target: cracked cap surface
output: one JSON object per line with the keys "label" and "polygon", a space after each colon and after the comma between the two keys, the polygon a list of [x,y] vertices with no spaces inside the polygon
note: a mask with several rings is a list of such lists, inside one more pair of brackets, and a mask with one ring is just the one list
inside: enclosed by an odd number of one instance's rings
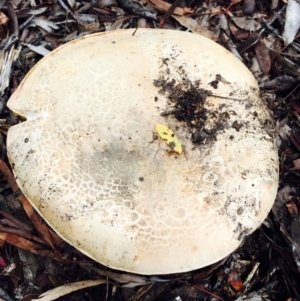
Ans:
{"label": "cracked cap surface", "polygon": [[[278,177],[278,159],[272,131],[272,121],[264,104],[261,100],[255,79],[245,66],[229,52],[215,43],[199,35],[169,30],[138,29],[133,37],[132,30],[115,31],[87,36],[64,45],[49,54],[32,69],[9,100],[8,107],[28,120],[9,129],[7,141],[8,156],[19,186],[36,209],[59,235],[87,255],[109,267],[142,274],[166,274],[197,269],[220,260],[238,247],[244,234],[253,232],[266,217],[275,199]],[[176,153],[156,134],[156,124],[164,124],[174,132],[183,149],[181,154]],[[220,95],[222,99],[207,94]]]}

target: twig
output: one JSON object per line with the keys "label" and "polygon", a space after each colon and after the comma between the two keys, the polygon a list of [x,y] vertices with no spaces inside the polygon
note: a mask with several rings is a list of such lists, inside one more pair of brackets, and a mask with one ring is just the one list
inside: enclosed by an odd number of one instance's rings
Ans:
{"label": "twig", "polygon": [[65,9],[68,14],[70,14],[78,23],[78,18],[69,8],[62,0],[58,0],[59,3],[63,9]]}
{"label": "twig", "polygon": [[250,288],[251,287],[251,283],[250,282],[253,277],[257,271],[258,268],[260,264],[259,262],[256,262],[253,267],[249,274],[248,275],[245,281],[244,282],[245,289],[243,293],[247,292]]}
{"label": "twig", "polygon": [[13,6],[11,2],[8,2],[6,3],[8,16],[11,21],[10,25],[12,30],[11,34],[13,34],[17,37],[19,36],[19,32],[18,19],[15,11]]}
{"label": "twig", "polygon": [[177,6],[179,5],[180,1],[181,0],[175,0],[168,10],[164,15],[161,20],[158,27],[161,28],[162,28],[167,20],[173,13]]}

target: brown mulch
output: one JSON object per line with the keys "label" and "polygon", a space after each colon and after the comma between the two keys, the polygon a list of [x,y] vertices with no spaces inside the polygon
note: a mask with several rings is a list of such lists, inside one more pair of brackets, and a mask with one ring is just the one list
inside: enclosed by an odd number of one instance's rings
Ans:
{"label": "brown mulch", "polygon": [[[2,69],[0,85],[0,275],[0,301],[22,300],[30,301],[46,291],[65,284],[84,280],[104,278],[105,284],[83,289],[57,299],[66,301],[85,300],[121,300],[128,301],[177,300],[279,300],[300,301],[300,223],[299,219],[300,197],[300,96],[300,75],[299,66],[300,38],[286,47],[281,38],[285,21],[285,1],[267,0],[215,0],[210,1],[192,0],[175,0],[171,2],[160,0],[143,0],[139,1],[119,0],[82,1],[78,0],[14,0],[8,1],[0,0],[0,65]],[[251,235],[247,236],[240,248],[220,262],[206,268],[184,274],[153,277],[140,276],[111,270],[93,261],[62,241],[54,232],[48,228],[17,187],[7,163],[5,144],[7,129],[18,121],[4,105],[29,70],[45,55],[62,44],[87,34],[125,28],[138,28],[153,27],[177,30],[190,30],[216,41],[231,51],[247,65],[260,83],[261,93],[274,117],[278,134],[278,143],[280,162],[280,180],[277,198],[272,210],[263,225]]]}

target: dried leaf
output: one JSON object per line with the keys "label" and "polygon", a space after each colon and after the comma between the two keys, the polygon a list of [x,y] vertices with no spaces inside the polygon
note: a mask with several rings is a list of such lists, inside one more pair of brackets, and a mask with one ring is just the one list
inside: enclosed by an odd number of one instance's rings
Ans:
{"label": "dried leaf", "polygon": [[296,204],[292,201],[287,203],[286,202],[286,206],[288,210],[288,211],[290,214],[295,216],[296,218],[298,215],[298,209]]}
{"label": "dried leaf", "polygon": [[102,8],[114,6],[118,6],[118,4],[116,0],[104,0],[100,1],[98,5],[100,9],[101,8]]}
{"label": "dried leaf", "polygon": [[33,229],[34,228],[30,225],[27,225],[27,224],[21,221],[20,221],[15,217],[9,213],[2,210],[0,210],[0,223],[1,221],[2,223],[3,219],[8,220],[10,221],[10,225],[13,225],[13,227],[22,229],[23,230],[32,231]]}
{"label": "dried leaf", "polygon": [[280,220],[281,213],[281,209],[292,197],[292,196],[295,192],[295,188],[291,186],[285,186],[280,190],[278,192],[276,198],[276,200],[273,207],[272,206],[272,211],[277,220]]}
{"label": "dried leaf", "polygon": [[26,282],[35,284],[35,280],[37,275],[37,271],[39,268],[36,258],[33,254],[29,252],[19,248],[18,250],[19,256],[23,266],[23,277]]}
{"label": "dried leaf", "polygon": [[2,9],[2,8],[5,4],[6,0],[0,0],[0,9]]}
{"label": "dried leaf", "polygon": [[129,16],[127,17],[121,18],[116,20],[109,28],[107,25],[107,31],[112,30],[116,30],[122,28],[124,24],[127,20],[133,18]]}
{"label": "dried leaf", "polygon": [[204,27],[203,27],[197,23],[197,21],[189,17],[185,16],[180,16],[172,15],[173,18],[177,21],[183,26],[189,29],[194,33],[196,33],[206,37],[214,41],[218,41],[218,37],[213,33]]}
{"label": "dried leaf", "polygon": [[42,14],[47,11],[49,7],[47,6],[43,6],[45,7],[41,7],[34,9],[30,10],[29,13],[29,14],[34,15],[38,15]]}
{"label": "dried leaf", "polygon": [[[54,245],[52,237],[53,235],[50,234],[48,227],[44,224],[43,220],[39,214],[34,210],[32,206],[24,195],[22,195],[18,197],[18,199],[27,215],[31,220],[37,230],[43,237],[52,248],[55,248]],[[11,188],[14,192],[18,190],[20,188],[19,187],[12,173],[8,167],[3,160],[0,159],[0,170],[2,173],[3,177],[8,183]],[[5,239],[0,237],[0,239],[6,240]]]}
{"label": "dried leaf", "polygon": [[283,75],[272,80],[263,82],[259,84],[260,89],[271,90],[282,91],[290,89],[297,84],[299,84],[300,82],[300,77],[297,77],[295,78],[291,76]]}
{"label": "dried leaf", "polygon": [[[168,281],[170,282],[160,283],[153,283],[149,285],[145,285],[139,288],[134,294],[131,298],[127,299],[129,301],[143,301],[164,300],[172,300],[181,301],[183,300],[179,297],[174,298],[160,298],[164,293],[165,292],[170,291],[171,287],[173,286],[175,281]],[[176,291],[178,295],[179,290],[177,289]],[[196,300],[191,298],[190,298],[190,300]],[[189,294],[189,297],[191,297],[191,294]]]}
{"label": "dried leaf", "polygon": [[291,128],[288,126],[286,118],[285,120],[284,118],[281,122],[277,121],[276,124],[276,130],[281,139],[282,139],[286,141],[289,139],[291,132]]}
{"label": "dried leaf", "polygon": [[244,0],[242,7],[242,9],[246,16],[247,15],[252,15],[254,11],[255,7],[255,0]]}
{"label": "dried leaf", "polygon": [[9,19],[3,12],[0,12],[0,25],[2,25],[2,26],[8,23]]}
{"label": "dried leaf", "polygon": [[271,60],[269,50],[265,45],[263,41],[261,40],[259,40],[254,46],[254,50],[261,70],[264,75],[268,75],[271,67]]}
{"label": "dried leaf", "polygon": [[115,281],[122,284],[122,286],[127,287],[132,287],[139,286],[151,283],[156,280],[151,281],[153,280],[148,279],[148,277],[134,274],[122,273],[116,273],[112,271],[107,271],[88,265],[84,263],[80,263],[81,266],[89,271],[93,271],[102,276],[106,277]]}
{"label": "dried leaf", "polygon": [[30,44],[23,43],[23,45],[27,46],[28,48],[34,52],[39,54],[43,56],[45,56],[51,52],[51,51],[47,49],[43,46],[41,45],[37,46]]}
{"label": "dried leaf", "polygon": [[157,124],[156,126],[156,130],[160,137],[164,140],[166,140],[167,145],[174,151],[180,154],[182,153],[182,147],[180,143],[175,135],[171,129],[170,129],[166,126],[162,124]]}
{"label": "dried leaf", "polygon": [[286,13],[286,20],[283,34],[282,36],[284,41],[286,45],[292,43],[300,27],[300,17],[299,19],[300,13],[300,5],[298,1],[294,0],[289,0],[288,3]]}
{"label": "dried leaf", "polygon": [[3,270],[1,272],[2,275],[10,275],[16,270],[17,266],[17,265],[14,261],[12,262]]}
{"label": "dried leaf", "polygon": [[105,270],[97,268],[88,263],[82,262],[78,264],[85,269],[90,272],[92,271],[100,275],[108,278],[117,282],[122,285],[122,287],[132,288],[138,286],[142,286],[148,284],[150,284],[156,282],[168,282],[172,280],[167,278],[163,279],[156,276],[149,276],[151,277],[134,274],[122,273],[117,273],[113,271]]}
{"label": "dried leaf", "polygon": [[[11,228],[9,224],[6,226],[0,225],[0,231],[8,234],[12,234],[29,240],[35,240],[32,234],[32,233],[22,229],[16,229],[12,226]],[[2,218],[1,223],[7,224],[5,219],[3,220]],[[45,243],[43,240],[40,240],[40,242]]]}
{"label": "dried leaf", "polygon": [[220,29],[222,29],[226,34],[228,36],[230,35],[230,31],[228,21],[224,14],[221,14],[219,17],[219,25]]}
{"label": "dried leaf", "polygon": [[232,40],[231,37],[224,32],[221,32],[220,35],[220,40],[224,40],[228,46],[230,50],[236,57],[242,61],[243,61],[243,59],[237,50],[237,47]]}
{"label": "dried leaf", "polygon": [[67,0],[68,4],[69,4],[70,8],[75,8],[76,4],[76,1],[74,0]]}
{"label": "dried leaf", "polygon": [[300,137],[294,133],[293,132],[290,136],[290,139],[293,144],[297,149],[299,152],[300,150]]}
{"label": "dried leaf", "polygon": [[137,22],[137,28],[149,28],[149,25],[147,19],[143,18],[139,18]]}
{"label": "dried leaf", "polygon": [[[10,2],[12,3],[14,7],[18,7],[19,5],[23,0],[11,0]],[[33,2],[33,0],[30,1]]]}
{"label": "dried leaf", "polygon": [[10,21],[10,31],[13,32],[14,36],[18,37],[19,35],[19,27],[18,18],[15,10],[11,1],[7,1],[6,5],[7,7],[7,14]]}
{"label": "dried leaf", "polygon": [[300,170],[300,159],[295,159],[297,160],[293,160],[294,167],[290,169],[293,170]]}
{"label": "dried leaf", "polygon": [[260,39],[256,36],[250,36],[249,38],[240,45],[237,48],[237,50],[241,53],[245,51],[256,44],[259,40]]}
{"label": "dried leaf", "polygon": [[[2,97],[5,92],[5,91],[7,87],[8,89],[11,72],[12,64],[16,61],[19,56],[21,50],[20,46],[18,50],[13,47],[11,47],[10,51],[5,53],[0,53],[0,97],[1,95]],[[0,112],[2,111],[1,104],[0,106]]]}
{"label": "dried leaf", "polygon": [[36,25],[36,26],[40,27],[49,33],[52,32],[54,31],[52,30],[56,30],[60,28],[53,22],[48,20],[47,20],[39,18],[34,19],[33,21]]}
{"label": "dried leaf", "polygon": [[272,0],[271,3],[271,8],[270,6],[271,10],[273,10],[277,9],[279,2],[279,0]]}
{"label": "dried leaf", "polygon": [[78,15],[78,21],[82,23],[93,23],[97,21],[98,21],[98,17],[96,15],[88,14],[82,14]]}
{"label": "dried leaf", "polygon": [[129,0],[118,0],[119,7],[115,7],[115,9],[120,9],[120,7],[125,10],[133,14],[144,17],[154,19],[156,19],[157,13],[152,10],[150,10],[146,7],[142,7],[135,5],[133,1]]}
{"label": "dried leaf", "polygon": [[234,288],[235,291],[240,292],[238,291],[242,291],[244,290],[244,286],[242,281],[233,281],[229,284]]}
{"label": "dried leaf", "polygon": [[240,29],[236,27],[233,23],[234,22],[230,22],[229,20],[228,25],[229,28],[231,33],[235,36],[236,34]]}
{"label": "dried leaf", "polygon": [[272,45],[270,51],[271,56],[273,61],[274,61],[274,66],[276,69],[278,73],[294,76],[300,76],[300,69],[299,71],[297,65],[293,65],[290,61],[285,59],[281,54],[282,48],[283,48],[282,41],[278,39],[276,39]]}
{"label": "dried leaf", "polygon": [[78,24],[79,30],[81,33],[84,32],[94,32],[98,30],[100,26],[97,16],[92,15],[88,14],[82,14],[78,15]]}
{"label": "dried leaf", "polygon": [[[27,294],[20,300],[18,301],[32,301],[32,299],[39,296],[39,294]],[[2,301],[1,299],[0,301]],[[38,286],[39,288],[39,285]]]}
{"label": "dried leaf", "polygon": [[52,258],[52,259],[61,260],[61,257],[60,257],[56,254],[48,250],[43,249],[41,245],[30,241],[16,235],[2,232],[0,232],[0,239],[8,243],[17,247],[28,251],[35,254],[42,256],[46,256]]}
{"label": "dried leaf", "polygon": [[6,262],[2,256],[0,256],[0,266],[4,268],[7,267],[7,263]]}
{"label": "dried leaf", "polygon": [[243,17],[232,17],[231,20],[240,28],[246,30],[253,31],[257,31],[261,28],[262,24],[260,21],[257,21],[252,18],[251,18],[247,16]]}
{"label": "dried leaf", "polygon": [[[151,3],[158,9],[164,12],[168,11],[171,6],[171,4],[165,1],[161,0],[150,0]],[[187,13],[192,13],[193,11],[192,9],[185,7],[186,8],[176,7],[173,14],[181,16]]]}
{"label": "dried leaf", "polygon": [[293,251],[296,255],[297,260],[298,259],[300,255],[300,224],[298,216],[297,218],[292,219],[291,226],[291,235],[293,246]]}
{"label": "dried leaf", "polygon": [[231,2],[227,8],[222,8],[222,9],[228,16],[233,17],[233,15],[231,11],[230,11],[233,6],[241,2],[241,0],[231,0]]}
{"label": "dried leaf", "polygon": [[294,110],[299,114],[300,114],[300,99],[296,98],[298,99],[293,99],[291,102],[291,104]]}
{"label": "dried leaf", "polygon": [[106,280],[100,279],[98,280],[88,280],[80,281],[68,284],[55,288],[44,293],[40,295],[41,296],[37,299],[32,299],[32,301],[51,301],[56,299],[60,297],[78,290],[106,283]]}
{"label": "dried leaf", "polygon": [[210,9],[210,13],[209,18],[211,18],[215,16],[220,15],[222,13],[222,9],[221,6],[215,6],[217,7],[213,7]]}

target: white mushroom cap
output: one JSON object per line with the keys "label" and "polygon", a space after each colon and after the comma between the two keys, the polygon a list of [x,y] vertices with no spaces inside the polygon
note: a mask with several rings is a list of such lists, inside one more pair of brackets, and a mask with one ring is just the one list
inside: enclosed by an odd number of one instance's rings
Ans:
{"label": "white mushroom cap", "polygon": [[[27,121],[14,126],[9,130],[7,144],[9,159],[21,189],[43,217],[63,238],[89,256],[109,267],[144,274],[164,274],[197,269],[220,260],[238,247],[244,234],[253,232],[266,217],[275,199],[278,177],[278,158],[272,135],[272,121],[264,104],[260,99],[256,81],[246,67],[228,51],[210,40],[195,34],[165,30],[138,29],[133,37],[133,30],[116,31],[88,36],[62,46],[43,59],[30,71],[8,103],[10,110],[26,117]],[[156,124],[163,124],[174,132],[183,149],[181,154],[176,153],[156,133]],[[198,108],[190,108],[193,94],[200,98]],[[201,114],[190,121],[183,113],[187,111]],[[208,92],[224,97],[205,96]],[[172,110],[168,115],[160,113]],[[183,120],[175,115],[176,110]]]}

